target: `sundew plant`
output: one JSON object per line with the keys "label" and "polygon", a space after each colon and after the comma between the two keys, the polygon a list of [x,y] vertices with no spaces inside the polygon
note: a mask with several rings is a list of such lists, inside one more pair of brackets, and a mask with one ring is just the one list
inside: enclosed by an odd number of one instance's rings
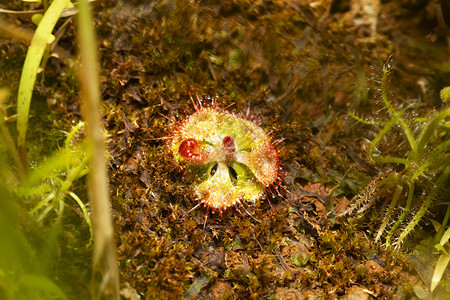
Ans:
{"label": "sundew plant", "polygon": [[195,105],[196,111],[176,126],[171,139],[171,148],[175,157],[186,162],[196,169],[203,181],[194,187],[199,201],[212,210],[216,210],[221,213],[231,206],[238,205],[244,200],[253,203],[262,197],[268,187],[275,185],[280,178],[279,155],[275,146],[279,141],[272,141],[262,128],[255,123],[251,121],[213,106],[209,107],[204,107],[199,99],[199,105]]}
{"label": "sundew plant", "polygon": [[[381,98],[390,118],[388,121],[368,121],[353,114],[350,115],[360,122],[381,127],[381,129],[370,143],[368,151],[372,161],[377,164],[390,166],[392,170],[381,174],[370,183],[358,197],[351,210],[345,211],[343,215],[350,212],[362,213],[372,206],[375,201],[382,197],[386,198],[387,208],[375,237],[375,241],[380,241],[384,236],[385,246],[399,248],[404,240],[416,227],[427,213],[432,205],[443,201],[447,208],[444,220],[446,224],[450,213],[450,202],[443,197],[448,185],[450,170],[450,119],[450,111],[448,107],[431,115],[411,120],[405,116],[406,109],[399,110],[395,108],[390,99],[387,89],[391,67],[386,63],[382,69],[381,86]],[[401,137],[405,136],[409,150],[395,155],[383,153],[380,149],[388,143],[399,146]],[[394,135],[398,140],[393,140],[386,137],[395,130],[400,130],[400,134]],[[424,192],[416,194],[416,190]],[[442,223],[442,229],[447,225]]]}

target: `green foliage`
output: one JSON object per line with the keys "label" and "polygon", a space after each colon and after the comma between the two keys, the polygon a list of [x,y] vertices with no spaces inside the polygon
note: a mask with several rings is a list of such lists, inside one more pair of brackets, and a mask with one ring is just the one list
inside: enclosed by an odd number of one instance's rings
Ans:
{"label": "green foliage", "polygon": [[[59,252],[64,246],[59,244],[63,231],[66,207],[74,208],[85,221],[90,231],[89,248],[92,241],[92,228],[88,209],[78,195],[73,191],[77,181],[88,173],[86,152],[81,133],[84,123],[80,122],[68,132],[62,148],[53,154],[38,161],[28,161],[25,148],[33,145],[33,141],[25,143],[32,94],[41,60],[48,46],[54,39],[52,32],[63,10],[70,1],[66,0],[53,0],[39,22],[24,62],[17,98],[17,115],[7,115],[12,106],[5,102],[9,94],[5,89],[0,90],[0,192],[2,196],[0,215],[0,293],[0,299],[68,299],[61,286],[63,282],[54,280],[54,272],[50,272],[59,260]],[[18,138],[16,143],[9,129],[9,125],[17,119]],[[28,171],[30,165],[34,166]]]}
{"label": "green foliage", "polygon": [[431,292],[436,288],[440,281],[450,261],[450,243],[448,242],[450,238],[450,226],[445,232],[441,239],[439,243],[435,245],[435,248],[441,252],[441,253],[436,264],[431,283]]}
{"label": "green foliage", "polygon": [[48,45],[54,38],[52,40],[52,31],[62,12],[69,2],[69,0],[54,0],[45,13],[40,21],[32,40],[26,56],[22,71],[17,100],[17,110],[18,116],[17,120],[18,140],[18,146],[22,156],[25,156],[25,141],[28,124],[28,118],[33,89],[41,60]]}
{"label": "green foliage", "polygon": [[[8,116],[2,113],[0,123],[2,131],[0,137],[5,147],[0,148],[0,188],[2,196],[2,203],[6,208],[1,208],[0,221],[0,245],[9,245],[1,248],[0,277],[0,295],[5,294],[7,299],[66,299],[66,296],[59,286],[52,280],[47,271],[55,262],[56,250],[60,248],[58,244],[58,237],[62,231],[64,212],[70,201],[78,205],[91,233],[89,246],[92,240],[92,231],[90,218],[87,208],[81,200],[72,190],[76,181],[82,177],[88,172],[86,156],[83,143],[77,143],[77,137],[83,125],[81,122],[68,133],[64,146],[61,150],[41,162],[31,170],[26,177],[19,173],[21,160],[14,159],[17,155],[17,150],[9,132],[6,122]],[[13,158],[13,163],[8,159],[8,155]],[[2,109],[3,113],[7,111]]]}
{"label": "green foliage", "polygon": [[91,242],[92,240],[92,230],[89,215],[84,204],[76,194],[70,190],[73,186],[74,182],[88,173],[87,160],[83,145],[74,145],[74,137],[80,130],[85,123],[81,122],[69,132],[64,143],[65,147],[48,159],[39,167],[32,170],[27,178],[18,187],[14,188],[12,192],[16,192],[18,196],[25,198],[27,203],[31,208],[30,213],[35,214],[39,222],[43,222],[52,211],[56,212],[58,218],[62,214],[66,205],[67,198],[71,198],[79,206],[91,232]]}
{"label": "green foliage", "polygon": [[[381,83],[381,99],[390,116],[390,120],[383,122],[372,122],[382,128],[369,145],[369,156],[376,163],[402,166],[401,171],[395,171],[380,175],[370,184],[358,199],[355,208],[359,206],[359,212],[363,212],[373,204],[383,193],[389,198],[389,205],[375,239],[379,241],[384,233],[386,247],[393,246],[399,247],[406,237],[414,230],[433,203],[437,202],[447,187],[450,170],[450,155],[448,151],[450,147],[449,130],[449,123],[450,109],[445,109],[433,115],[411,121],[404,116],[406,110],[397,110],[389,99],[387,89],[390,67],[386,64],[383,68]],[[382,153],[378,148],[389,139],[388,134],[395,129],[401,129],[401,133],[395,137],[405,136],[409,149],[396,156]],[[414,192],[418,184],[423,191],[423,195],[416,196]],[[353,114],[350,115],[357,120],[365,123],[369,123]],[[399,145],[401,140],[388,141],[394,145]],[[396,213],[401,206],[402,212],[395,220]],[[411,219],[407,220],[408,215],[412,215]],[[413,206],[419,208],[413,210]],[[406,227],[401,228],[405,223]]]}
{"label": "green foliage", "polygon": [[[35,216],[37,221],[43,225],[47,216],[55,211],[57,219],[61,217],[66,205],[65,201],[69,197],[78,204],[89,227],[92,233],[90,219],[86,207],[77,195],[71,191],[75,181],[86,175],[88,171],[87,164],[87,157],[82,143],[77,142],[77,137],[84,125],[83,121],[73,127],[67,135],[63,148],[52,156],[47,158],[35,167],[25,176],[23,167],[15,144],[8,129],[7,123],[9,119],[6,107],[0,100],[0,119],[1,139],[6,147],[0,152],[4,157],[8,153],[13,159],[12,169],[5,161],[1,162],[3,172],[0,174],[0,178],[5,182],[9,183],[6,188],[10,194],[14,195],[22,200],[21,204],[25,207],[29,208],[29,213]],[[6,98],[6,92],[0,92],[0,97]]]}
{"label": "green foliage", "polygon": [[[46,263],[51,260],[53,252],[46,251],[45,247],[38,248],[33,242],[33,238],[29,235],[25,234],[24,229],[20,230],[17,228],[34,226],[32,218],[26,222],[20,219],[20,215],[31,216],[18,203],[18,199],[13,196],[5,187],[3,183],[0,186],[0,192],[2,196],[2,201],[0,201],[0,241],[2,246],[0,248],[0,299],[67,299],[66,295],[50,276],[48,276]],[[44,245],[48,246],[52,242],[53,236],[50,234],[44,241]],[[1,163],[4,163],[3,157],[5,156],[1,155]]]}
{"label": "green foliage", "polygon": [[[80,150],[73,146],[68,140],[64,149],[53,158],[43,163],[40,168],[35,169],[25,178],[15,143],[7,127],[12,118],[7,116],[7,106],[3,103],[7,95],[4,89],[0,93],[0,123],[1,131],[0,138],[2,147],[0,149],[0,192],[2,196],[0,203],[0,242],[2,246],[0,250],[0,295],[2,299],[67,299],[66,295],[56,283],[52,280],[47,271],[52,263],[57,248],[56,239],[61,228],[61,221],[63,209],[66,204],[62,201],[74,181],[86,172],[85,164],[80,163]],[[44,217],[51,212],[57,212],[53,222],[45,222]],[[73,142],[75,132],[81,128],[77,126],[67,137]],[[88,218],[87,212],[80,200],[81,206],[85,213],[85,217]],[[8,153],[14,162],[9,162]],[[74,172],[77,168],[81,172]],[[67,176],[61,176],[66,172]]]}

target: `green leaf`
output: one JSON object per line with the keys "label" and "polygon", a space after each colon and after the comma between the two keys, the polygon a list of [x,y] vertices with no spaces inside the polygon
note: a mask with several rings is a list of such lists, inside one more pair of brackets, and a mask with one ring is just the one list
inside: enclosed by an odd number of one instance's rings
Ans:
{"label": "green leaf", "polygon": [[441,226],[441,224],[435,220],[434,219],[430,219],[430,221],[432,224],[436,232],[439,231],[439,230]]}
{"label": "green leaf", "polygon": [[77,203],[81,209],[83,213],[83,215],[85,219],[87,224],[88,224],[91,236],[90,237],[89,245],[92,243],[93,239],[93,233],[90,215],[89,214],[87,211],[86,207],[79,197],[74,193],[70,191],[68,193]]}
{"label": "green leaf", "polygon": [[445,232],[442,237],[440,242],[440,246],[441,244],[442,246],[447,243],[450,238],[450,226]]}
{"label": "green leaf", "polygon": [[430,298],[428,294],[421,286],[417,285],[416,284],[413,288],[413,290],[415,294],[419,299],[423,299],[423,300],[427,299],[431,299]]}
{"label": "green leaf", "polygon": [[66,6],[69,0],[54,0],[49,7],[39,24],[34,34],[24,62],[19,86],[17,102],[17,111],[18,117],[17,121],[18,141],[19,150],[25,149],[25,141],[28,124],[28,119],[30,104],[38,70],[40,64],[45,50],[51,37],[51,33],[63,10]]}
{"label": "green leaf", "polygon": [[[20,277],[20,283],[24,286],[29,288],[35,291],[36,295],[41,294],[38,292],[43,292],[47,296],[53,295],[57,297],[56,299],[67,299],[67,297],[63,291],[51,280],[45,276],[34,274],[25,274]],[[54,297],[50,299],[55,299]]]}
{"label": "green leaf", "polygon": [[450,260],[450,256],[442,253],[437,262],[436,267],[434,271],[431,283],[431,291],[433,291],[439,283],[445,270],[446,270],[448,264]]}
{"label": "green leaf", "polygon": [[445,254],[445,255],[449,255],[448,254],[445,248],[440,244],[436,244],[434,247]]}

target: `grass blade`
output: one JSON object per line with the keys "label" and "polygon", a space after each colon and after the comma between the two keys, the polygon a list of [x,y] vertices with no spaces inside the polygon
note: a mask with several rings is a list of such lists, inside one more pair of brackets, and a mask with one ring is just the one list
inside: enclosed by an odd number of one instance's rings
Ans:
{"label": "grass blade", "polygon": [[18,147],[23,160],[25,161],[25,142],[28,123],[29,110],[31,101],[33,88],[36,80],[38,69],[52,32],[59,17],[70,0],[54,0],[44,15],[36,30],[27,53],[23,67],[18,91],[17,106],[18,120],[17,118],[18,141]]}
{"label": "grass blade", "polygon": [[441,254],[437,262],[436,267],[434,271],[431,283],[431,291],[433,291],[436,287],[440,281],[443,275],[444,271],[445,271],[450,260],[450,256],[446,255],[447,254]]}

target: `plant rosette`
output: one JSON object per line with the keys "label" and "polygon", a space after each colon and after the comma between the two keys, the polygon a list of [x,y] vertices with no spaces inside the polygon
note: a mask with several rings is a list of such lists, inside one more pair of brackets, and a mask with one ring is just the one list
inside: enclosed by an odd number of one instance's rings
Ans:
{"label": "plant rosette", "polygon": [[217,108],[214,102],[210,107],[204,107],[199,101],[199,105],[195,105],[195,112],[177,124],[172,133],[172,137],[169,145],[174,155],[178,160],[186,162],[189,169],[193,170],[199,176],[200,180],[194,187],[196,195],[201,202],[213,211],[217,210],[221,213],[229,207],[238,204],[243,200],[252,203],[263,197],[267,188],[274,184],[281,178],[279,154],[276,144],[264,130],[256,123],[244,117],[238,116],[223,109]]}

